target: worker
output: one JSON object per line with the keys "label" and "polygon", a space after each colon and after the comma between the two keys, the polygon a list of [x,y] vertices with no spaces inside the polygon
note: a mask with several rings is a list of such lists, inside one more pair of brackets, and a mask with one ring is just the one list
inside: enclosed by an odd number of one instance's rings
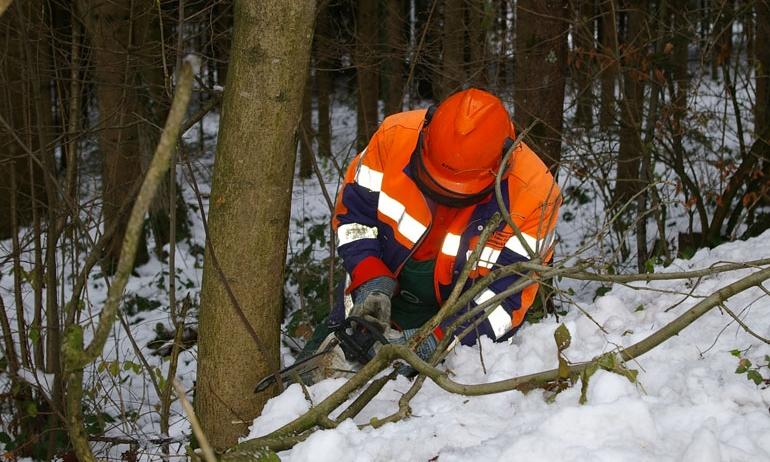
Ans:
{"label": "worker", "polygon": [[[346,273],[343,301],[331,311],[329,322],[332,331],[344,326],[347,318],[367,319],[391,341],[405,342],[437,312],[453,288],[490,217],[502,210],[494,193],[498,174],[505,211],[520,231],[520,237],[504,219],[485,244],[463,290],[495,268],[529,260],[537,254],[543,263],[548,259],[560,200],[560,192],[550,171],[534,151],[523,142],[514,145],[515,128],[501,100],[488,92],[473,88],[452,94],[438,106],[391,115],[384,120],[366,147],[350,163],[337,198],[333,221],[339,251]],[[499,342],[508,339],[522,322],[535,297],[539,284],[532,284],[501,301],[479,325],[457,340],[465,345],[473,345],[480,335]],[[445,331],[455,316],[443,322],[418,348],[418,353],[426,360],[444,335],[458,336],[473,318],[452,333]],[[474,307],[509,287],[520,276],[510,275],[496,280],[474,298],[473,302],[461,312]],[[501,168],[505,153],[513,147],[510,161]]]}

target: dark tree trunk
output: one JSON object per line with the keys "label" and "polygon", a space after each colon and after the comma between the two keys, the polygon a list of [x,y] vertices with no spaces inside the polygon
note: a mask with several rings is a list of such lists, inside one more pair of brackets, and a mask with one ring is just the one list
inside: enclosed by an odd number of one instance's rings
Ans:
{"label": "dark tree trunk", "polygon": [[756,82],[756,97],[754,109],[755,115],[755,132],[760,133],[764,131],[764,128],[770,126],[770,2],[766,1],[758,1],[755,6],[756,10],[755,56]]}
{"label": "dark tree trunk", "polygon": [[[7,172],[13,169],[15,173],[15,188],[11,184],[11,176],[7,174],[0,175],[0,239],[7,239],[13,231],[11,216],[11,203],[12,193],[16,196],[15,217],[19,226],[26,226],[32,219],[33,197],[39,202],[37,206],[44,206],[46,202],[46,195],[43,171],[40,167],[44,162],[45,154],[40,154],[40,139],[38,135],[38,128],[50,130],[50,121],[38,120],[38,113],[45,115],[47,111],[39,111],[36,103],[50,109],[50,100],[37,101],[34,97],[33,86],[48,88],[48,82],[27,65],[27,47],[31,40],[24,32],[26,28],[21,25],[33,10],[40,11],[33,6],[38,2],[14,2],[0,19],[0,34],[3,38],[0,50],[0,114],[9,127],[0,125],[0,170]],[[31,160],[30,155],[36,156],[36,161]]]}
{"label": "dark tree trunk", "polygon": [[591,127],[593,123],[592,109],[594,104],[593,89],[593,58],[595,54],[594,37],[594,0],[578,0],[577,9],[574,13],[575,17],[574,28],[575,46],[572,59],[572,74],[577,94],[576,103],[576,123],[584,127]]}
{"label": "dark tree trunk", "polygon": [[[139,105],[144,120],[138,129],[143,167],[149,164],[160,138],[160,128],[164,125],[170,105],[170,77],[176,71],[178,54],[172,53],[177,47],[178,36],[172,32],[178,29],[177,17],[171,17],[165,12],[161,17],[153,0],[133,0],[141,9],[135,20],[135,26],[133,32],[137,46],[141,51],[137,53],[138,67],[136,72],[138,88]],[[162,257],[164,246],[170,242],[171,234],[171,182],[174,177],[173,173],[163,179],[150,207],[149,214],[149,228],[153,234],[156,254]],[[189,235],[186,216],[187,212],[184,201],[176,201],[177,214],[175,235],[177,240],[183,239]],[[184,14],[183,8],[179,13]],[[165,50],[166,56],[161,55]]]}
{"label": "dark tree trunk", "polygon": [[216,81],[219,85],[224,86],[226,82],[230,49],[233,31],[233,0],[219,0],[215,4],[212,10],[212,34],[211,38],[213,61],[217,77]]}
{"label": "dark tree trunk", "polygon": [[719,76],[723,63],[729,62],[732,51],[732,27],[735,19],[734,10],[735,4],[734,0],[712,0],[714,27],[712,56],[711,67],[713,79]]}
{"label": "dark tree trunk", "polygon": [[378,1],[363,1],[357,4],[356,26],[355,61],[357,79],[358,101],[358,111],[357,118],[358,124],[357,135],[359,148],[363,147],[377,129],[379,116],[378,108],[379,90],[378,53],[377,47],[378,41]]}
{"label": "dark tree trunk", "polygon": [[297,136],[299,148],[300,161],[299,174],[300,178],[306,179],[311,177],[313,173],[312,144],[313,135],[312,120],[312,76],[308,73],[303,91],[300,122],[297,128]]}
{"label": "dark tree trunk", "polygon": [[628,25],[626,39],[624,44],[623,69],[623,95],[620,104],[620,138],[617,171],[616,184],[613,196],[613,202],[616,209],[622,206],[634,196],[641,188],[639,171],[643,148],[642,141],[642,113],[644,102],[644,89],[645,71],[649,41],[649,36],[647,26],[646,12],[643,8],[644,1],[639,0],[631,0],[629,4]]}
{"label": "dark tree trunk", "polygon": [[406,54],[406,43],[404,5],[404,0],[386,0],[385,5],[385,42],[387,47],[385,56],[383,82],[385,87],[384,98],[385,116],[402,111],[402,101],[404,93],[404,58]]}
{"label": "dark tree trunk", "polygon": [[[103,163],[102,190],[104,230],[115,228],[104,249],[104,266],[106,271],[113,272],[118,260],[131,208],[137,193],[143,170],[143,163],[137,115],[142,111],[137,90],[137,56],[133,53],[137,48],[137,38],[134,33],[137,17],[144,13],[138,5],[131,9],[131,2],[106,2],[91,0],[86,11],[89,16],[86,23],[93,47],[94,77],[96,84],[96,95],[99,103],[100,125],[99,140]],[[136,260],[137,265],[146,262],[148,258],[143,232]]]}
{"label": "dark tree trunk", "polygon": [[550,168],[555,171],[561,158],[561,136],[565,87],[567,43],[568,10],[565,2],[550,0],[521,0],[517,3],[516,20],[516,66],[514,84],[514,105],[515,117],[519,130],[523,130],[533,122],[539,120],[530,133],[531,138],[539,155]]}
{"label": "dark tree trunk", "polygon": [[443,18],[441,68],[440,77],[434,96],[440,101],[460,88],[464,81],[463,63],[464,45],[463,4],[463,0],[447,0],[444,3]]}
{"label": "dark tree trunk", "polygon": [[619,61],[617,54],[618,49],[617,30],[617,11],[616,0],[601,0],[601,53],[599,61],[600,68],[601,86],[599,124],[604,131],[611,126],[615,121],[616,104],[615,87],[617,80]]}
{"label": "dark tree trunk", "polygon": [[465,69],[465,74],[469,83],[478,87],[486,87],[488,83],[487,73],[489,65],[489,53],[487,45],[487,35],[489,30],[487,17],[486,0],[465,0],[467,23],[468,23],[467,32],[468,40],[469,60],[466,64]]}
{"label": "dark tree trunk", "polygon": [[314,50],[316,67],[315,74],[315,79],[317,91],[318,130],[317,138],[318,144],[318,152],[321,157],[329,157],[332,153],[331,142],[330,101],[333,91],[333,73],[331,69],[336,55],[331,27],[330,15],[327,1],[319,0],[318,5],[319,11],[317,17],[316,29],[314,37]]}

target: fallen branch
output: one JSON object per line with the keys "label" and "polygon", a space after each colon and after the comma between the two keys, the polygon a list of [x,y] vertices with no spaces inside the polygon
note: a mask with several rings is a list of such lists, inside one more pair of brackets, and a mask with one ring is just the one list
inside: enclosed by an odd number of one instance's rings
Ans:
{"label": "fallen branch", "polygon": [[[243,453],[265,447],[276,450],[286,449],[303,440],[324,420],[328,427],[328,416],[353,393],[395,361],[404,361],[420,373],[409,391],[400,399],[399,412],[384,419],[373,419],[372,426],[396,421],[409,415],[408,402],[420,388],[426,376],[441,388],[451,393],[475,396],[518,390],[523,392],[547,386],[560,378],[559,370],[555,369],[484,384],[461,384],[449,378],[448,373],[420,359],[409,347],[402,345],[386,345],[381,348],[377,355],[347,382],[330,396],[302,416],[268,435],[243,442],[232,449],[242,457]],[[620,351],[603,353],[590,361],[569,365],[568,376],[574,380],[587,368],[598,365],[608,356],[615,356],[626,362],[641,356],[680,332],[709,311],[735,295],[770,279],[770,268],[764,268],[724,287],[699,302],[676,319],[643,340]],[[222,460],[229,460],[226,453]],[[343,415],[354,413],[346,411]],[[356,407],[361,407],[361,402]]]}

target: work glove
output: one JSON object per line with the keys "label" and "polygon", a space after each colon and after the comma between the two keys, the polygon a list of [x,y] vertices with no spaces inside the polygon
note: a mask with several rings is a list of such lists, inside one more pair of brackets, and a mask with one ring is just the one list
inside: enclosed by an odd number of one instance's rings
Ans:
{"label": "work glove", "polygon": [[354,306],[350,314],[351,317],[359,317],[376,324],[381,329],[381,333],[388,331],[390,326],[391,304],[391,299],[396,287],[396,281],[388,277],[380,276],[367,281],[356,289],[353,294]]}
{"label": "work glove", "polygon": [[[415,353],[424,361],[428,363],[438,344],[436,337],[431,333],[417,346]],[[405,345],[419,330],[419,328],[407,329],[402,331],[398,331],[391,329],[385,335],[390,344],[398,344]],[[416,370],[406,363],[402,363],[398,368],[398,373],[404,376],[411,378],[417,374]]]}
{"label": "work glove", "polygon": [[[418,356],[425,361],[429,361],[431,357],[438,345],[437,339],[433,334],[429,334],[417,347],[415,351]],[[418,327],[413,329],[406,329],[402,332],[406,343],[407,341],[419,331]]]}

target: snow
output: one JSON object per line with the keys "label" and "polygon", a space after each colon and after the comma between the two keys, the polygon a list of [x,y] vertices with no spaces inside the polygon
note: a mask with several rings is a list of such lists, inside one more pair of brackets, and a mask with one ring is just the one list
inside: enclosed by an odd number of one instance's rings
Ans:
{"label": "snow", "polygon": [[[469,460],[666,461],[725,461],[770,460],[770,388],[758,386],[735,372],[738,360],[730,351],[739,350],[756,365],[761,364],[770,347],[743,331],[727,314],[716,308],[681,333],[626,366],[639,371],[638,384],[609,371],[597,371],[590,380],[584,405],[579,404],[580,382],[557,395],[536,390],[526,394],[516,391],[478,397],[453,396],[428,381],[411,403],[412,417],[375,429],[365,425],[373,418],[393,414],[410,381],[402,377],[389,384],[355,419],[342,422],[336,429],[319,431],[279,457],[289,461],[465,461]],[[564,355],[572,362],[586,361],[601,353],[639,342],[683,313],[703,297],[752,271],[744,270],[693,280],[615,285],[610,292],[593,299],[599,284],[564,280],[557,285],[575,296],[560,295],[560,301],[569,311],[558,319],[569,329],[573,340]],[[145,442],[159,436],[157,397],[146,371],[120,370],[116,378],[97,366],[105,361],[140,362],[126,334],[117,322],[100,359],[86,371],[86,390],[101,390],[84,404],[120,419],[107,429],[106,435],[136,437],[142,444],[141,460],[159,460],[157,447]],[[555,368],[558,353],[552,336],[558,322],[552,316],[539,323],[525,325],[509,343],[482,342],[485,371],[480,364],[478,347],[457,347],[442,366],[451,372],[450,378],[463,384],[486,383]],[[563,209],[575,219],[559,221],[557,258],[569,261],[582,249],[582,255],[603,263],[616,243],[606,223],[599,187],[573,174],[581,159],[618,148],[610,138],[583,151],[575,133],[565,133],[566,162],[561,181],[565,187],[579,185],[594,196],[585,204],[567,203]],[[137,269],[126,288],[127,297],[137,295],[162,303],[160,307],[128,317],[132,334],[151,367],[166,374],[169,361],[149,354],[146,344],[155,337],[155,323],[169,324],[166,264],[152,255],[149,263]],[[309,410],[343,384],[342,379],[329,379],[308,388],[309,400],[297,384],[270,401],[251,427],[250,437],[265,435]],[[688,260],[677,260],[655,272],[693,270],[724,261],[740,262],[770,256],[770,231],[756,238],[701,250]],[[327,220],[329,212],[316,178],[294,180],[289,255],[312,226]],[[199,214],[191,208],[192,239],[176,246],[178,301],[188,294],[197,301],[202,277],[202,256],[194,249],[205,242]],[[192,163],[207,210],[218,114],[212,112],[183,136],[191,146],[203,141],[205,146]],[[761,336],[770,337],[770,298],[756,288],[732,298],[727,305]],[[332,120],[335,159],[343,167],[354,152],[355,112],[340,101],[333,105]],[[106,282],[97,268],[88,280],[83,321],[87,341],[106,294]],[[671,210],[669,240],[686,227],[687,215],[671,182],[659,186]],[[172,453],[182,454],[191,428],[178,402],[173,402],[170,435],[182,441],[171,445]],[[181,354],[177,376],[192,399],[197,357],[195,346]],[[714,112],[713,125],[732,125],[717,106],[724,103],[717,88],[694,101],[694,107]],[[7,307],[13,307],[13,279],[9,268],[0,268],[0,293]],[[332,164],[319,158],[327,190],[333,197],[340,183]],[[95,175],[82,175],[83,197],[98,197],[100,187]],[[94,446],[97,455],[117,459],[128,446]],[[182,168],[179,179],[186,203],[198,206]],[[22,371],[28,381],[52,384],[52,378],[39,371]],[[65,254],[62,281],[70,281],[78,264]],[[32,289],[25,283],[24,302],[28,321],[32,318]],[[712,127],[708,134],[736,145],[733,135]],[[704,161],[695,166],[714,183],[720,180]],[[99,216],[98,205],[86,205],[83,219]],[[284,344],[281,351],[283,365],[294,361],[290,349]],[[315,259],[326,257],[328,250],[321,246],[312,250]],[[21,258],[25,271],[32,270],[32,256]],[[0,391],[8,390],[8,378],[0,375]],[[663,183],[673,174],[659,165]],[[64,284],[64,299],[70,298],[71,283]],[[194,326],[196,313],[189,313],[187,322]],[[15,327],[15,313],[9,308],[10,322]],[[289,287],[289,295],[298,299],[296,288]],[[11,247],[8,241],[0,243],[4,252]],[[90,238],[99,237],[96,224]],[[657,233],[650,222],[650,238]],[[766,378],[770,373],[766,367],[760,371]]]}
{"label": "snow", "polygon": [[[348,420],[331,430],[320,430],[290,450],[278,454],[284,461],[428,461],[506,460],[621,461],[719,461],[770,460],[770,391],[735,373],[738,359],[729,352],[738,348],[757,365],[770,350],[768,345],[749,335],[727,315],[715,308],[676,336],[625,366],[639,371],[637,384],[616,373],[599,370],[589,380],[586,405],[579,404],[580,382],[557,395],[537,390],[526,394],[516,391],[478,397],[452,395],[429,381],[411,402],[412,417],[375,429],[367,425],[372,417],[383,417],[397,410],[398,400],[410,384],[403,376],[386,386],[355,420]],[[705,277],[694,291],[694,296],[678,305],[694,281],[662,281],[613,286],[612,291],[592,302],[590,295],[579,301],[596,323],[575,309],[560,319],[572,333],[572,343],[565,353],[572,362],[587,360],[599,354],[636,343],[682,314],[702,297],[750,273],[750,269]],[[553,368],[558,364],[553,333],[558,324],[551,318],[537,324],[525,325],[509,343],[496,344],[484,339],[482,346],[487,374],[480,364],[478,347],[456,347],[442,367],[452,372],[450,378],[461,383],[486,383]],[[754,239],[702,250],[689,260],[677,260],[667,268],[656,268],[657,273],[705,267],[723,261],[744,261],[770,257],[770,231]],[[300,388],[296,384],[269,402],[261,416],[254,420],[249,437],[261,436],[286,423],[310,406]],[[766,317],[770,307],[770,300],[756,287],[731,298],[726,305],[763,336],[770,334]],[[340,385],[339,379],[330,379],[308,388],[314,403]]]}

